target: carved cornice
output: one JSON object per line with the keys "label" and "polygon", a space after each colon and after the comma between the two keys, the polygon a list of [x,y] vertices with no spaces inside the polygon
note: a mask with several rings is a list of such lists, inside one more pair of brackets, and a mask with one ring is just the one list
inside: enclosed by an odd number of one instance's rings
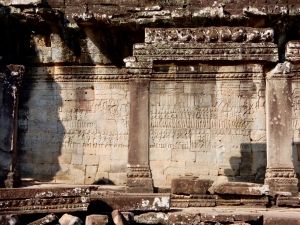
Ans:
{"label": "carved cornice", "polygon": [[169,42],[192,43],[198,42],[215,43],[220,43],[235,42],[240,43],[244,42],[255,43],[261,42],[263,43],[267,42],[272,43],[274,40],[274,33],[273,29],[267,28],[260,28],[238,27],[204,27],[200,28],[167,28],[169,29],[161,28],[145,28],[145,43],[154,43]]}
{"label": "carved cornice", "polygon": [[31,189],[27,188],[17,189],[0,189],[0,214],[15,213],[21,214],[36,213],[58,212],[79,211],[86,211],[90,201],[90,196],[91,190],[87,187],[83,188],[49,188]]}
{"label": "carved cornice", "polygon": [[290,41],[286,44],[285,48],[286,46],[286,60],[293,62],[299,63],[300,61],[300,41]]}
{"label": "carved cornice", "polygon": [[151,171],[149,165],[133,165],[131,164],[127,166],[128,170],[127,171],[127,177],[130,178],[151,178],[152,176]]}
{"label": "carved cornice", "polygon": [[294,169],[290,168],[267,168],[266,171],[265,177],[268,178],[295,178],[296,176]]}

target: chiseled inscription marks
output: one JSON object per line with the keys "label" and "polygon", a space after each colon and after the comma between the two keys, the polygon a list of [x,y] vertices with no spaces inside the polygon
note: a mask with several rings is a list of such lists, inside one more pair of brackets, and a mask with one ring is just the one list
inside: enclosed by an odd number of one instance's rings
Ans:
{"label": "chiseled inscription marks", "polygon": [[125,171],[127,162],[129,101],[129,97],[128,84],[121,82],[61,82],[59,83],[42,81],[37,84],[30,84],[32,89],[28,91],[26,104],[20,108],[19,123],[19,127],[22,131],[19,141],[20,148],[22,153],[21,166],[22,173],[28,175],[34,174],[35,178],[41,179],[54,180],[58,182],[76,183],[81,184],[86,183],[90,184],[102,178],[109,179],[109,172],[112,172],[110,178],[116,184],[123,183],[126,177]]}
{"label": "chiseled inscription marks", "polygon": [[[251,144],[265,141],[264,110],[264,85],[255,83],[251,78],[246,80],[200,81],[152,81],[150,85],[150,164],[154,180],[164,185],[175,176],[191,173],[197,176],[210,176],[213,180],[218,176],[254,176],[261,163],[259,162],[252,166],[251,156],[265,158],[265,148],[254,149]],[[255,151],[260,153],[253,153]]]}

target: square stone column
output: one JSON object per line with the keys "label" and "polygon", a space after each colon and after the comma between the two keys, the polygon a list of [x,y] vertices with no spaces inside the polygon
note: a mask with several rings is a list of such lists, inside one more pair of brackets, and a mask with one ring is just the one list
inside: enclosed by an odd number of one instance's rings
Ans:
{"label": "square stone column", "polygon": [[24,73],[24,66],[14,65],[8,65],[8,66],[0,68],[0,73],[4,74],[3,75],[2,93],[2,104],[0,104],[0,115],[1,113],[0,124],[1,129],[0,138],[0,150],[1,148],[0,157],[1,164],[0,175],[0,180],[1,186],[5,186],[7,188],[11,188],[19,186],[21,182],[19,173],[18,164],[17,140],[18,126],[18,106],[19,90],[21,85],[22,77]]}
{"label": "square stone column", "polygon": [[153,192],[153,182],[151,173],[149,165],[149,96],[150,78],[131,78],[129,82],[130,86],[130,108],[129,131],[129,142],[128,165],[127,179],[126,192],[131,193],[133,192],[138,193],[142,193]]}
{"label": "square stone column", "polygon": [[267,122],[266,126],[267,132],[267,166],[265,184],[270,185],[270,195],[277,191],[285,191],[290,192],[294,195],[298,193],[298,180],[295,173],[292,161],[292,144],[293,140],[292,123],[292,92],[290,68],[290,63],[288,62],[276,65],[276,68],[269,72],[266,79],[266,120]]}

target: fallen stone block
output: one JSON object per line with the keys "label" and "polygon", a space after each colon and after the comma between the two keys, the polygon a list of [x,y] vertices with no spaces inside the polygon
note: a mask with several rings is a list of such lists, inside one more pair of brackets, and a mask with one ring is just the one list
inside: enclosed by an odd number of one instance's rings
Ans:
{"label": "fallen stone block", "polygon": [[59,219],[58,218],[55,214],[50,214],[40,219],[30,223],[27,225],[42,225],[51,223]]}
{"label": "fallen stone block", "polygon": [[114,210],[111,214],[113,221],[115,224],[116,225],[129,225],[128,221],[125,218],[118,210]]}
{"label": "fallen stone block", "polygon": [[177,207],[181,208],[192,207],[214,207],[216,204],[216,200],[214,195],[176,195],[172,194],[171,197],[171,207]]}
{"label": "fallen stone block", "polygon": [[134,216],[134,219],[135,223],[140,224],[155,224],[168,225],[169,223],[169,215],[165,213],[160,212],[154,213],[156,212],[151,212],[147,213]]}
{"label": "fallen stone block", "polygon": [[208,190],[211,186],[213,183],[213,181],[208,179],[202,179],[191,177],[184,177],[180,178],[176,178],[171,181],[171,193],[174,194],[184,194],[188,195],[193,194],[206,194]]}
{"label": "fallen stone block", "polygon": [[263,217],[262,214],[255,213],[251,214],[243,214],[245,213],[241,214],[238,213],[236,214],[237,213],[233,214],[234,221],[251,222],[256,222],[260,220],[262,220]]}
{"label": "fallen stone block", "polygon": [[276,201],[276,205],[278,206],[285,207],[300,207],[300,197],[277,197]]}
{"label": "fallen stone block", "polygon": [[208,191],[211,193],[209,194],[221,194],[240,195],[267,195],[269,192],[269,186],[267,185],[256,184],[252,183],[238,182],[225,182],[227,183],[223,183],[216,185],[212,186]]}
{"label": "fallen stone block", "polygon": [[200,224],[201,220],[201,218],[200,214],[193,214],[187,213],[177,212],[175,213],[169,213],[169,224],[179,225],[184,224]]}
{"label": "fallen stone block", "polygon": [[300,219],[298,218],[286,218],[270,217],[266,217],[268,218],[264,218],[263,223],[265,225],[300,225]]}
{"label": "fallen stone block", "polygon": [[134,222],[134,213],[130,212],[121,212],[121,213],[129,224],[133,224]]}
{"label": "fallen stone block", "polygon": [[0,215],[0,224],[6,225],[7,224],[11,225],[15,225],[19,224],[20,221],[18,215],[11,214],[13,215]]}
{"label": "fallen stone block", "polygon": [[59,220],[60,225],[83,225],[83,221],[79,218],[75,216],[73,216],[69,214],[64,214]]}
{"label": "fallen stone block", "polygon": [[106,215],[91,215],[87,216],[85,221],[85,225],[108,225],[109,223],[108,216]]}
{"label": "fallen stone block", "polygon": [[201,222],[213,222],[226,223],[230,222],[232,223],[234,222],[234,218],[232,214],[227,214],[211,213],[202,213],[201,216]]}
{"label": "fallen stone block", "polygon": [[148,194],[126,193],[122,193],[106,191],[92,191],[91,196],[91,203],[89,207],[94,211],[98,211],[104,208],[107,211],[112,211],[112,209],[116,209],[116,210],[128,212],[133,211],[164,211],[169,210],[170,206],[170,194],[151,194],[153,193]]}

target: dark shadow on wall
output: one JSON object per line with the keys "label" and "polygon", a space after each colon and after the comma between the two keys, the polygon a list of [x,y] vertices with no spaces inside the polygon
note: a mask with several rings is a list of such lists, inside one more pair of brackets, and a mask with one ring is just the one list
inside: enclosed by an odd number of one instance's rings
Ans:
{"label": "dark shadow on wall", "polygon": [[45,182],[53,180],[54,176],[58,174],[61,169],[58,158],[61,154],[62,141],[63,141],[65,129],[60,120],[58,113],[59,109],[62,105],[62,100],[60,96],[60,85],[54,81],[53,77],[48,72],[46,67],[34,68],[30,69],[29,67],[24,77],[23,86],[20,97],[19,106],[19,116],[18,120],[19,128],[18,145],[20,164],[20,172],[22,178],[32,178],[36,180]]}
{"label": "dark shadow on wall", "polygon": [[224,173],[228,178],[230,180],[241,182],[245,182],[264,183],[265,173],[267,163],[266,152],[266,143],[242,143],[240,146],[241,157],[236,156],[232,156],[229,160],[230,161],[231,169],[224,169]]}

